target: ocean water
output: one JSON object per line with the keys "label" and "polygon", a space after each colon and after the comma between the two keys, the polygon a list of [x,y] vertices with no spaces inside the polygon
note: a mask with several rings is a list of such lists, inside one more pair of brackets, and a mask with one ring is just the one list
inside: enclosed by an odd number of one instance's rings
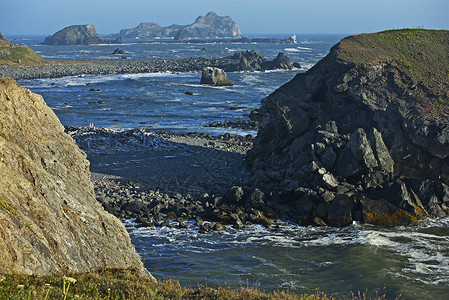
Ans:
{"label": "ocean water", "polygon": [[[157,130],[189,131],[210,133],[216,135],[223,133],[223,129],[208,127],[208,124],[216,121],[243,120],[248,119],[248,115],[252,110],[260,105],[260,100],[291,79],[299,72],[304,72],[327,54],[329,50],[343,36],[333,35],[308,35],[298,38],[299,44],[254,44],[232,43],[178,44],[174,43],[130,43],[118,45],[62,46],[42,46],[43,37],[7,37],[16,43],[25,43],[45,58],[50,59],[121,59],[111,54],[116,47],[126,51],[129,58],[161,58],[207,56],[222,57],[232,55],[236,52],[254,49],[270,60],[275,58],[280,51],[291,57],[291,61],[300,63],[302,68],[289,71],[245,72],[229,73],[228,76],[235,85],[231,87],[218,87],[199,84],[201,77],[201,73],[156,73],[94,76],[90,75],[59,78],[55,79],[23,80],[20,84],[43,96],[48,105],[54,110],[64,125],[90,125],[108,127],[137,128],[145,126]],[[225,130],[238,134],[257,133],[238,130]],[[90,92],[93,87],[102,92]],[[184,93],[193,92],[193,96]]]}
{"label": "ocean water", "polygon": [[[254,225],[240,231],[229,229],[225,232],[200,235],[192,222],[187,230],[138,228],[132,220],[124,220],[137,251],[145,260],[145,264],[157,279],[176,278],[185,286],[205,285],[209,286],[254,287],[269,291],[282,289],[303,293],[319,290],[331,296],[346,298],[359,291],[371,297],[386,295],[389,300],[401,295],[401,299],[447,299],[449,291],[449,219],[424,221],[420,226],[411,228],[398,227],[389,229],[357,224],[345,228],[313,227],[300,227],[286,222],[278,232]],[[151,129],[210,133],[216,135],[229,132],[243,135],[256,132],[237,129],[208,128],[210,122],[248,119],[249,112],[260,105],[260,101],[298,73],[306,71],[328,53],[329,49],[343,37],[338,35],[297,35],[298,44],[249,44],[227,43],[183,44],[163,43],[129,43],[120,45],[64,46],[48,46],[40,45],[44,37],[6,37],[14,42],[27,44],[45,58],[60,59],[76,59],[113,58],[112,51],[118,47],[126,51],[129,58],[159,58],[205,56],[227,56],[239,51],[256,49],[262,55],[272,60],[281,51],[295,62],[299,62],[303,68],[290,71],[246,72],[228,73],[229,78],[236,84],[232,87],[215,87],[200,85],[201,73],[157,73],[67,77],[55,79],[23,80],[20,84],[43,96],[48,105],[53,109],[64,125],[87,125],[130,128],[147,127]],[[99,89],[101,92],[90,92],[91,88]],[[186,91],[194,92],[194,96],[186,95]]]}

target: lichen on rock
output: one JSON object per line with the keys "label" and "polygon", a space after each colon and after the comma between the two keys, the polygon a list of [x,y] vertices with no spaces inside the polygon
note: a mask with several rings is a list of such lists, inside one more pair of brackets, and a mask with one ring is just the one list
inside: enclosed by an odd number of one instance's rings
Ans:
{"label": "lichen on rock", "polygon": [[135,268],[141,275],[150,276],[143,266],[122,223],[115,217],[104,211],[100,204],[96,201],[93,186],[90,180],[89,163],[84,152],[79,149],[72,138],[64,132],[63,127],[54,113],[45,103],[41,96],[21,87],[13,79],[1,78],[0,84],[0,180],[0,273],[23,273],[40,275],[59,272],[85,272],[105,267],[118,268]]}

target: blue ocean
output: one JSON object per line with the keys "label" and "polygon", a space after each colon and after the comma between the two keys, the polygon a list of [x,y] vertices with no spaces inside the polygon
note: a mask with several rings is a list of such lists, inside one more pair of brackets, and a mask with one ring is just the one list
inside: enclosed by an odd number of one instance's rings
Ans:
{"label": "blue ocean", "polygon": [[[175,278],[187,287],[202,284],[207,286],[256,287],[266,291],[287,290],[303,293],[319,291],[338,298],[352,298],[351,293],[365,293],[370,298],[385,295],[387,299],[447,299],[449,292],[449,219],[426,221],[417,227],[385,229],[368,225],[354,224],[346,228],[300,227],[286,222],[279,231],[272,231],[254,224],[241,231],[228,230],[222,234],[212,233],[200,236],[192,223],[187,230],[138,228],[132,220],[124,220],[136,249],[153,275],[158,279]],[[46,102],[56,113],[63,125],[93,125],[97,127],[136,128],[145,127],[156,131],[203,132],[217,135],[227,132],[244,135],[258,132],[239,129],[210,128],[207,124],[218,121],[248,120],[248,114],[260,105],[261,100],[299,73],[307,71],[329,52],[330,48],[344,36],[338,35],[297,35],[297,44],[189,43],[175,44],[162,41],[155,43],[133,42],[117,45],[63,46],[45,46],[40,44],[45,37],[30,36],[6,37],[15,43],[28,45],[43,57],[49,59],[121,59],[111,54],[116,47],[126,51],[128,59],[210,56],[220,57],[232,55],[236,52],[254,49],[271,61],[281,51],[302,67],[290,71],[244,72],[228,73],[228,77],[235,83],[233,87],[200,86],[201,73],[155,73],[66,77],[54,79],[22,80],[21,85],[43,96]],[[288,35],[272,37],[288,38]],[[91,88],[100,90],[92,93]]]}

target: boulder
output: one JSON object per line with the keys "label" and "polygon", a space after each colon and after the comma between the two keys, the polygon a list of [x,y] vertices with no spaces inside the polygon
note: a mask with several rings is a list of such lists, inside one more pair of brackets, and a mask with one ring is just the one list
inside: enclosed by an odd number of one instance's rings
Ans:
{"label": "boulder", "polygon": [[232,86],[233,84],[228,78],[224,71],[222,69],[214,67],[208,67],[203,70],[201,79],[200,83],[203,84],[214,84],[218,86]]}
{"label": "boulder", "polygon": [[112,53],[112,54],[117,55],[123,55],[127,53],[125,51],[120,49],[121,48],[116,48]]}
{"label": "boulder", "polygon": [[64,128],[54,113],[45,103],[42,97],[21,87],[13,79],[4,78],[0,80],[0,174],[0,233],[0,273],[10,273],[43,275],[60,272],[87,272],[103,268],[134,268],[140,274],[149,276],[132,244],[129,236],[120,220],[106,212],[96,200],[93,185],[90,179],[89,163],[84,152],[79,149],[72,138],[64,132]]}

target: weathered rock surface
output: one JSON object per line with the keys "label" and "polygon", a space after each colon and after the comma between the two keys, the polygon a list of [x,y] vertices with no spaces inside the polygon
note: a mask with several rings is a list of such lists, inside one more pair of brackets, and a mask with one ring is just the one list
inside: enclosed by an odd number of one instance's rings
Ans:
{"label": "weathered rock surface", "polygon": [[[311,224],[317,216],[331,226],[342,226],[358,221],[388,226],[413,224],[421,218],[446,216],[449,212],[449,125],[446,105],[440,105],[438,110],[428,103],[448,103],[448,94],[426,85],[423,80],[417,83],[407,70],[412,70],[415,64],[430,65],[438,59],[423,52],[411,55],[404,69],[399,58],[386,58],[375,61],[373,56],[366,59],[370,62],[361,63],[343,58],[341,53],[354,52],[350,56],[362,61],[364,53],[371,51],[375,47],[377,53],[383,53],[383,47],[390,50],[385,53],[391,53],[398,44],[415,52],[415,45],[424,42],[443,44],[447,49],[439,54],[448,53],[447,32],[418,31],[392,32],[355,36],[343,40],[331,50],[330,54],[305,74],[300,74],[262,101],[262,106],[250,115],[259,123],[259,131],[253,149],[247,154],[247,165],[253,174],[249,184],[266,192],[278,191],[278,207],[285,205],[292,207],[290,215],[302,224]],[[441,91],[446,87],[446,81],[430,71],[428,82],[439,82]],[[385,40],[383,44],[372,44],[378,40]],[[417,35],[414,39],[407,39],[410,34]]]}
{"label": "weathered rock surface", "polygon": [[147,22],[139,24],[136,28],[128,29],[123,29],[117,34],[113,34],[108,37],[112,38],[122,37],[125,39],[133,39],[137,38],[144,39],[167,38],[176,38],[176,40],[186,40],[190,38],[240,38],[242,34],[241,30],[236,22],[229,16],[218,16],[215,12],[210,12],[205,16],[199,16],[191,25],[178,25],[174,24],[166,27],[163,27],[154,22]]}
{"label": "weathered rock surface", "polygon": [[104,43],[100,36],[96,32],[96,28],[92,25],[73,25],[65,28],[57,32],[53,35],[46,38],[43,44],[48,45],[82,45],[97,44]]}
{"label": "weathered rock surface", "polygon": [[95,198],[93,186],[90,180],[89,163],[84,152],[79,149],[72,138],[64,133],[64,129],[51,109],[47,107],[42,97],[22,88],[13,79],[3,78],[0,82],[0,252],[0,273],[22,273],[39,275],[57,272],[84,272],[105,267],[126,268],[136,268],[140,274],[151,276],[144,268],[124,227],[117,218],[105,212]]}
{"label": "weathered rock surface", "polygon": [[232,86],[233,84],[222,69],[214,67],[208,67],[203,70],[202,75],[200,82],[202,84],[212,84],[222,86]]}

